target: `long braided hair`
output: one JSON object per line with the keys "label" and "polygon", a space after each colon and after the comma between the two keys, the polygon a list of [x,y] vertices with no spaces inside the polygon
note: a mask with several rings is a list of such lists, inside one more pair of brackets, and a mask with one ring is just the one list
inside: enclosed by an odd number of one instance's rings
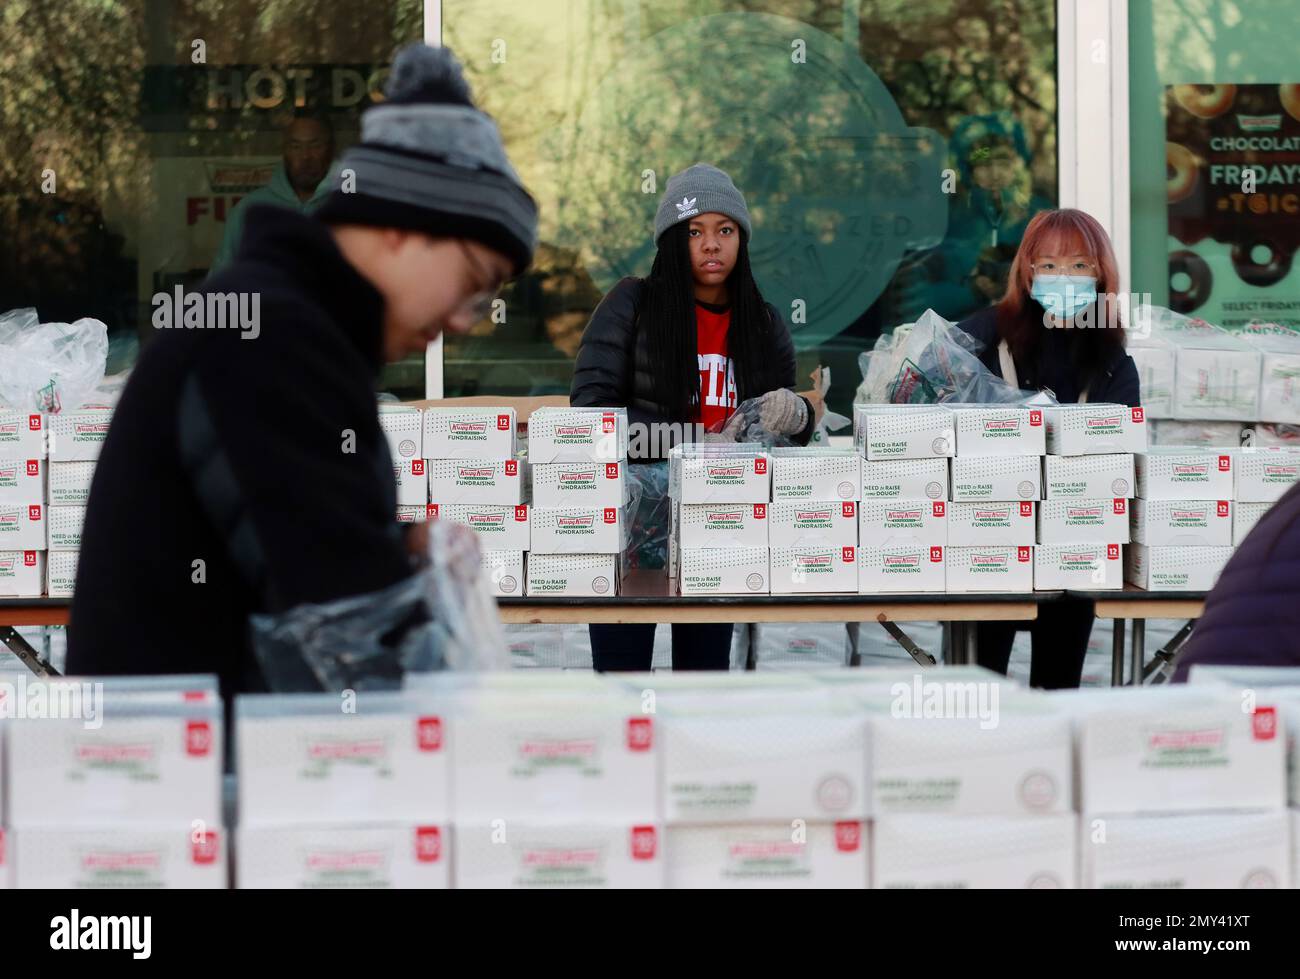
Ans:
{"label": "long braided hair", "polygon": [[[669,419],[685,421],[695,416],[699,406],[700,386],[697,355],[697,333],[693,277],[691,269],[688,222],[679,222],[663,233],[638,308],[636,330],[645,331],[655,399]],[[762,393],[759,380],[759,358],[771,349],[771,317],[751,272],[746,233],[742,230],[735,267],[726,281],[730,307],[727,349],[734,366],[738,402]]]}

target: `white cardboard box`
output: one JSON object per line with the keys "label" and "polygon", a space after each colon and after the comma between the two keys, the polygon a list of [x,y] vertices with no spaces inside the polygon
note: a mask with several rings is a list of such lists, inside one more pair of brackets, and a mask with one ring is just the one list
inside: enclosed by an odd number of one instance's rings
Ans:
{"label": "white cardboard box", "polygon": [[650,822],[644,824],[523,822],[511,818],[504,839],[491,822],[461,823],[455,827],[455,881],[459,889],[659,889],[665,886],[665,859],[662,827]]}
{"label": "white cardboard box", "polygon": [[1234,510],[1240,511],[1240,506],[1228,500],[1148,500],[1139,498],[1132,501],[1132,539],[1134,543],[1150,546],[1233,546]]}
{"label": "white cardboard box", "polygon": [[1052,455],[1073,456],[1095,454],[1130,454],[1147,450],[1148,444],[1148,431],[1145,408],[1103,403],[1054,406],[1043,409],[1047,429],[1046,440],[1046,452]]}
{"label": "white cardboard box", "polygon": [[531,552],[538,553],[593,554],[600,553],[616,554],[627,548],[627,512],[619,507],[535,507],[531,507]]}
{"label": "white cardboard box", "polygon": [[1151,448],[1170,448],[1195,446],[1208,448],[1221,447],[1236,447],[1242,445],[1242,435],[1250,427],[1243,422],[1207,420],[1178,420],[1170,419],[1151,420]]}
{"label": "white cardboard box", "polygon": [[47,455],[46,434],[46,416],[39,413],[20,412],[0,406],[0,456],[45,459]]}
{"label": "white cardboard box", "polygon": [[1260,418],[1263,422],[1295,425],[1300,423],[1300,361],[1300,348],[1294,335],[1282,337],[1258,337],[1250,341],[1261,353]]}
{"label": "white cardboard box", "polygon": [[530,549],[532,540],[530,515],[537,511],[527,505],[467,504],[428,504],[427,509],[428,519],[442,519],[468,526],[478,535],[482,548],[510,551],[524,551]]}
{"label": "white cardboard box", "polygon": [[858,578],[860,594],[945,592],[946,584],[943,546],[902,543],[885,546],[859,546]]}
{"label": "white cardboard box", "polygon": [[951,462],[951,497],[956,502],[1037,500],[1041,498],[1042,463],[1040,456],[994,456],[956,457]]}
{"label": "white cardboard box", "polygon": [[671,889],[753,889],[757,888],[802,889],[806,888],[863,890],[869,886],[868,849],[865,824],[859,821],[820,822],[807,822],[803,834],[794,833],[789,822],[670,827],[667,832],[667,886]]}
{"label": "white cardboard box", "polygon": [[521,597],[524,593],[524,584],[526,580],[525,565],[525,553],[521,550],[500,550],[485,547],[481,553],[481,565],[490,582],[493,595],[499,597]]}
{"label": "white cardboard box", "polygon": [[1124,580],[1121,542],[1097,543],[1042,544],[1036,546],[1034,560],[1034,586],[1036,590],[1122,590]]}
{"label": "white cardboard box", "polygon": [[769,549],[765,547],[718,549],[696,548],[692,549],[678,548],[678,592],[683,595],[734,594],[769,594]]}
{"label": "white cardboard box", "polygon": [[1077,818],[1072,812],[1033,816],[956,816],[908,814],[882,817],[872,824],[872,875],[874,888],[1071,889],[1077,887]]}
{"label": "white cardboard box", "polygon": [[1146,417],[1150,419],[1165,419],[1173,417],[1173,390],[1175,371],[1175,355],[1173,347],[1166,345],[1133,345],[1128,348],[1128,353],[1133,358],[1139,374],[1141,396]]}
{"label": "white cardboard box", "polygon": [[1282,448],[1271,447],[1258,449],[1244,448],[1235,453],[1235,466],[1234,499],[1243,502],[1276,502],[1300,479],[1300,451]]}
{"label": "white cardboard box", "polygon": [[1136,814],[1222,809],[1284,808],[1287,800],[1285,735],[1266,687],[1259,690],[1254,713],[1245,713],[1239,689],[1198,684],[1180,689],[1107,690],[1078,694],[1078,761],[1081,790],[1080,811],[1097,815]]}
{"label": "white cardboard box", "polygon": [[81,547],[82,531],[87,509],[85,506],[51,506],[46,509],[47,525],[47,546],[49,551],[79,551]]}
{"label": "white cardboard box", "polygon": [[1261,372],[1261,354],[1239,342],[1197,348],[1181,343],[1175,351],[1175,376],[1173,388],[1173,415],[1179,419],[1215,419],[1237,421],[1253,421],[1258,420]]}
{"label": "white cardboard box", "polygon": [[618,557],[613,554],[548,554],[529,552],[527,564],[527,595],[533,596],[602,597],[616,594],[618,579]]}
{"label": "white cardboard box", "polygon": [[770,457],[766,451],[749,446],[716,444],[692,444],[673,447],[669,457],[670,495],[680,503],[765,503],[770,501],[771,492],[770,473]]}
{"label": "white cardboard box", "polygon": [[955,448],[954,417],[948,408],[938,406],[884,405],[855,405],[855,447],[861,455],[870,460],[921,459],[951,457]]}
{"label": "white cardboard box", "polygon": [[47,594],[51,597],[71,597],[73,593],[79,556],[79,551],[52,551],[48,553],[47,570]]}
{"label": "white cardboard box", "polygon": [[960,502],[948,504],[947,541],[948,546],[1027,545],[1035,543],[1035,503],[1030,501],[977,503]]}
{"label": "white cardboard box", "polygon": [[450,726],[446,703],[424,695],[404,692],[363,691],[358,694],[355,713],[341,712],[337,694],[240,695],[236,700],[236,744],[239,779],[239,822],[241,826],[386,822],[437,823],[450,817]]}
{"label": "white cardboard box", "polygon": [[32,550],[13,551],[3,550],[0,553],[0,597],[40,597],[44,592],[46,564],[46,555],[44,551]]}
{"label": "white cardboard box", "polygon": [[190,820],[172,820],[136,826],[53,827],[36,824],[13,830],[8,835],[13,859],[15,887],[25,889],[58,890],[107,889],[224,889],[228,886],[226,832],[218,823],[209,823],[205,830],[196,830]]}
{"label": "white cardboard box", "polygon": [[858,504],[852,501],[780,501],[768,505],[769,542],[771,547],[789,547],[799,543],[818,543],[836,547],[855,546],[858,542]]}
{"label": "white cardboard box", "polygon": [[942,500],[915,499],[907,500],[879,500],[871,499],[858,504],[860,516],[856,541],[875,547],[883,547],[913,543],[943,546],[948,543],[948,515],[950,504]]}
{"label": "white cardboard box", "polygon": [[50,505],[84,505],[88,503],[95,465],[95,461],[80,461],[78,462],[56,462],[49,464],[47,472],[49,497],[48,501]]}
{"label": "white cardboard box", "polygon": [[1016,546],[987,545],[975,547],[948,547],[945,552],[946,578],[946,590],[955,593],[975,592],[1028,592],[1033,590],[1033,547],[1028,545]]}
{"label": "white cardboard box", "polygon": [[1232,460],[1232,451],[1212,448],[1198,449],[1169,447],[1152,449],[1134,456],[1134,464],[1137,496],[1149,499],[1212,500],[1232,500],[1235,493]]}
{"label": "white cardboard box", "polygon": [[242,826],[237,830],[235,881],[239,889],[444,889],[451,886],[451,827],[446,824],[423,824],[397,823],[388,820],[370,825],[286,825]]}
{"label": "white cardboard box", "polygon": [[987,406],[965,406],[954,408],[957,457],[1016,456],[1042,456],[1046,450],[1045,426],[1043,420],[1043,408],[1034,408],[991,405]]}
{"label": "white cardboard box", "polygon": [[1083,885],[1090,889],[1211,889],[1286,888],[1291,877],[1288,821],[1292,815],[1284,809],[1271,812],[1085,817],[1081,821]]}
{"label": "white cardboard box", "polygon": [[504,407],[431,407],[423,410],[423,431],[422,456],[427,459],[504,460],[516,456],[516,417],[514,408]]}
{"label": "white cardboard box", "polygon": [[25,459],[17,457],[0,457],[0,505],[19,505],[45,502],[47,497],[47,463],[36,457]]}
{"label": "white cardboard box", "polygon": [[866,718],[857,706],[825,688],[756,690],[675,691],[670,688],[658,689],[657,707],[661,718],[665,820],[671,825],[804,820],[854,820],[866,817]]}
{"label": "white cardboard box", "polygon": [[826,542],[806,541],[798,544],[771,548],[771,594],[842,592],[858,592],[856,545],[837,546]]}
{"label": "white cardboard box", "polygon": [[45,550],[47,546],[46,533],[46,509],[41,503],[0,505],[0,550]]}
{"label": "white cardboard box", "polygon": [[1076,456],[1050,455],[1044,458],[1044,498],[1049,499],[1077,499],[1128,498],[1134,495],[1134,463],[1132,454],[1082,455]]}
{"label": "white cardboard box", "polygon": [[539,506],[622,507],[628,502],[630,486],[626,470],[627,462],[618,460],[605,462],[551,463],[531,466],[532,503]]}
{"label": "white cardboard box", "polygon": [[1042,544],[1059,544],[1086,541],[1115,541],[1128,544],[1130,537],[1130,511],[1136,501],[1122,498],[1109,499],[1061,500],[1045,500],[1037,503],[1037,543]]}
{"label": "white cardboard box", "polygon": [[595,461],[600,462],[626,460],[628,452],[628,418],[625,408],[583,408],[543,407],[531,412],[528,423],[528,446],[529,462],[536,464]]}
{"label": "white cardboard box", "polygon": [[911,679],[882,683],[880,691],[863,691],[869,722],[869,763],[872,793],[869,814],[874,817],[903,813],[1012,816],[1064,812],[1073,810],[1073,742],[1070,715],[1043,698],[1024,695],[1004,681],[950,681],[937,674],[914,673]]}
{"label": "white cardboard box", "polygon": [[862,472],[861,500],[876,499],[902,499],[925,498],[933,500],[945,500],[949,498],[949,464],[946,458],[881,461],[863,460],[861,464]]}
{"label": "white cardboard box", "polygon": [[764,548],[769,547],[770,504],[764,503],[747,504],[680,504],[677,508],[677,524],[679,545],[684,548]]}
{"label": "white cardboard box", "polygon": [[[83,717],[52,719],[27,717],[7,722],[5,736],[8,759],[8,825],[13,828],[67,826],[100,828],[170,823],[188,826],[197,819],[212,827],[221,826],[222,707],[212,700],[165,704],[132,702],[132,695],[104,691],[94,720],[85,706],[95,702],[92,681],[64,681],[43,687],[62,704],[81,702]],[[28,682],[27,700],[32,700],[32,681]]]}
{"label": "white cardboard box", "polygon": [[427,459],[429,501],[442,504],[480,504],[519,505],[524,503],[528,465],[517,459],[490,460],[486,459],[461,459],[449,460]]}
{"label": "white cardboard box", "polygon": [[412,459],[393,462],[394,479],[396,484],[397,502],[399,506],[418,506],[427,504],[429,500],[429,483],[425,459]]}
{"label": "white cardboard box", "polygon": [[1231,543],[1235,546],[1240,546],[1255,525],[1272,506],[1272,503],[1238,503],[1233,506],[1233,523]]}
{"label": "white cardboard box", "polygon": [[778,448],[773,449],[771,455],[771,497],[773,501],[819,501],[856,500],[860,491],[861,475],[861,457],[851,449],[821,448]]}
{"label": "white cardboard box", "polygon": [[546,688],[530,683],[511,688],[476,687],[456,692],[455,729],[451,755],[453,816],[456,825],[502,819],[564,820],[570,814],[597,821],[654,822],[659,811],[658,765],[663,729],[658,715],[644,712],[640,692],[611,685]]}
{"label": "white cardboard box", "polygon": [[378,410],[378,415],[380,426],[388,441],[391,460],[396,463],[413,459],[426,458],[423,452],[423,416],[420,408],[404,405],[393,405],[381,403]]}
{"label": "white cardboard box", "polygon": [[113,410],[111,406],[94,406],[86,405],[78,409],[45,416],[49,428],[48,445],[48,456],[51,462],[97,460],[110,426]]}
{"label": "white cardboard box", "polygon": [[1232,556],[1233,548],[1229,546],[1150,546],[1139,544],[1130,544],[1127,549],[1125,581],[1148,591],[1178,590],[1187,591],[1208,591],[1213,588],[1224,566]]}

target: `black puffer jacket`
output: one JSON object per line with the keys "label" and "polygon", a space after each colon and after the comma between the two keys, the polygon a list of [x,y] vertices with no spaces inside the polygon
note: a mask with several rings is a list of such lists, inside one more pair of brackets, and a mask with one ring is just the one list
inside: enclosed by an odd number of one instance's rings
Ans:
{"label": "black puffer jacket", "polygon": [[[635,328],[636,308],[644,287],[644,279],[625,276],[605,296],[594,311],[582,337],[570,393],[570,403],[576,407],[627,407],[629,424],[682,423],[687,420],[672,418],[654,398],[653,367],[649,361],[646,333]],[[773,329],[765,346],[771,353],[759,365],[759,380],[756,390],[737,389],[738,403],[782,387],[794,390],[796,383],[796,352],[787,326],[776,308],[767,303]],[[804,430],[791,438],[798,444],[807,444],[816,424],[811,404]],[[652,454],[631,461],[650,461]]]}

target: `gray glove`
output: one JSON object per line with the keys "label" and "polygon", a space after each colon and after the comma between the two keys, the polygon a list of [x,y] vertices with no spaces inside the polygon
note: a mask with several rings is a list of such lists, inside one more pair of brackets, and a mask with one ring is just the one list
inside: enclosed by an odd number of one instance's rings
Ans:
{"label": "gray glove", "polygon": [[777,435],[795,435],[802,431],[807,421],[807,405],[803,398],[788,389],[780,388],[766,393],[757,399],[758,405],[759,424],[765,429]]}

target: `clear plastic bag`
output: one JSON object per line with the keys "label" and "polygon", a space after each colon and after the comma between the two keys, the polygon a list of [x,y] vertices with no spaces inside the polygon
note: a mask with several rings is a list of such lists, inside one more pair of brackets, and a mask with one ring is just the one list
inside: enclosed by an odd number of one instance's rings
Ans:
{"label": "clear plastic bag", "polygon": [[[829,436],[831,432],[839,431],[852,424],[852,419],[826,409],[822,417],[818,423],[808,444],[824,446],[829,445]],[[814,388],[824,405],[831,385],[831,371],[829,367],[820,367],[812,373]]]}
{"label": "clear plastic bag", "polygon": [[667,565],[668,539],[670,527],[671,505],[668,486],[668,462],[630,464],[627,469],[630,486],[630,499],[628,510],[630,525],[627,568],[634,569],[664,570]]}
{"label": "clear plastic bag", "polygon": [[439,520],[427,524],[430,565],[415,575],[380,591],[320,604],[303,604],[281,614],[252,616],[251,627],[254,650],[270,689],[277,692],[400,689],[405,673],[450,670],[464,671],[510,669],[510,657],[493,598],[480,563],[477,540],[469,529]]}
{"label": "clear plastic bag", "polygon": [[108,353],[107,326],[99,320],[84,318],[72,323],[39,323],[35,309],[25,308],[0,314],[0,400],[19,410],[52,413],[77,407],[87,401],[103,379]]}
{"label": "clear plastic bag", "polygon": [[863,380],[855,393],[855,403],[929,404],[942,403],[1016,404],[1031,403],[1055,403],[1041,393],[1026,392],[994,375],[979,359],[983,344],[930,309],[913,324],[905,324],[879,337],[873,350],[858,355]]}

